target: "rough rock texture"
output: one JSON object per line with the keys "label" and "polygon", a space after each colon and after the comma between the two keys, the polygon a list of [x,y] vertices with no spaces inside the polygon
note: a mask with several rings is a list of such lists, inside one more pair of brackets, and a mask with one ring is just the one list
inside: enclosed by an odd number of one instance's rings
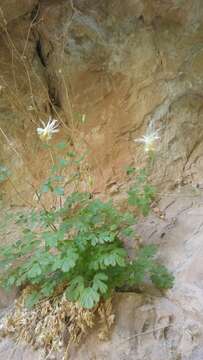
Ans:
{"label": "rough rock texture", "polygon": [[137,230],[146,243],[154,243],[159,245],[161,258],[174,273],[176,279],[174,288],[166,293],[164,297],[152,290],[146,289],[148,295],[128,294],[118,294],[116,300],[117,322],[110,341],[102,344],[97,341],[95,333],[82,345],[78,352],[72,355],[72,359],[84,360],[97,359],[101,360],[110,359],[163,360],[198,360],[202,359],[203,349],[203,281],[203,267],[201,257],[203,250],[202,238],[203,234],[203,227],[202,216],[203,212],[202,199],[202,192],[195,195],[191,189],[187,188],[161,201],[161,208],[166,214],[165,220],[160,219],[153,215],[138,225]]}
{"label": "rough rock texture", "polygon": [[[124,166],[129,163],[143,164],[143,147],[132,140],[144,134],[148,127],[160,128],[161,141],[158,151],[158,159],[154,173],[154,181],[165,189],[174,187],[183,181],[194,182],[201,182],[203,123],[202,119],[203,31],[203,2],[199,0],[173,0],[167,1],[153,0],[103,1],[77,0],[70,2],[63,0],[20,1],[12,1],[1,4],[4,13],[9,13],[8,24],[3,26],[0,41],[0,67],[1,73],[0,114],[0,126],[8,138],[0,133],[2,161],[13,164],[20,188],[26,192],[30,186],[24,184],[25,172],[30,181],[38,183],[50,163],[41,149],[35,131],[40,118],[47,119],[49,113],[60,118],[61,124],[66,124],[61,133],[61,137],[72,135],[78,139],[78,128],[80,132],[80,137],[90,149],[90,169],[95,177],[96,191],[103,191],[107,182],[121,180]],[[78,120],[78,113],[85,114],[86,122],[82,125]],[[15,17],[10,12],[10,8],[16,8]],[[20,153],[20,157],[15,153],[13,147]],[[43,168],[39,165],[43,158]],[[33,150],[36,155],[34,160],[32,154]]]}
{"label": "rough rock texture", "polygon": [[[115,294],[114,305],[116,316],[116,322],[109,341],[103,342],[99,341],[95,329],[85,342],[79,347],[71,350],[70,360],[127,360],[163,360],[202,360],[203,350],[203,267],[201,256],[203,249],[202,237],[203,233],[203,191],[195,193],[193,189],[187,187],[161,201],[160,208],[165,214],[165,220],[161,219],[155,215],[151,215],[145,220],[136,226],[138,234],[142,237],[144,242],[158,244],[160,248],[159,256],[175,275],[175,285],[173,289],[162,294],[149,287],[143,288],[143,294],[129,293]],[[17,346],[6,340],[0,346],[1,357],[5,360],[13,349],[17,349],[12,358],[14,360],[26,359],[27,354],[31,354],[27,349]],[[132,252],[136,245],[134,241],[125,243]],[[38,359],[38,354],[29,355],[32,360]]]}
{"label": "rough rock texture", "polygon": [[31,12],[37,4],[39,0],[1,0],[0,7],[0,25],[5,25],[11,21],[16,19],[26,14]]}
{"label": "rough rock texture", "polygon": [[42,360],[42,358],[40,354],[35,352],[34,354],[28,347],[21,345],[16,346],[12,341],[6,339],[0,343],[0,353],[2,357],[2,359],[21,360]]}
{"label": "rough rock texture", "polygon": [[[176,286],[164,296],[146,288],[148,296],[135,294],[119,294],[115,300],[117,320],[110,342],[99,344],[94,332],[78,350],[72,350],[72,359],[81,360],[129,359],[144,360],[203,360],[203,321],[202,317],[203,291],[203,269],[201,260],[203,227],[202,220],[203,126],[203,0],[77,0],[73,1],[61,0],[2,0],[0,6],[0,161],[11,167],[16,186],[20,197],[32,197],[31,187],[38,184],[47,171],[51,161],[41,146],[36,134],[39,119],[47,119],[50,113],[62,123],[59,138],[71,137],[85,143],[90,151],[90,169],[95,179],[95,191],[102,192],[110,183],[116,186],[123,182],[123,167],[128,164],[139,166],[145,163],[142,145],[132,141],[145,133],[148,128],[160,128],[161,141],[158,146],[157,157],[153,173],[153,182],[158,185],[163,197],[161,208],[166,211],[166,221],[153,216],[139,225],[139,232],[146,242],[160,243],[160,255],[176,277]],[[35,355],[20,348],[15,353],[11,344],[6,341],[0,345],[0,358],[5,359],[12,355],[13,360],[28,358],[35,360]],[[0,190],[13,198],[15,192],[10,183],[4,183]],[[85,114],[86,121],[82,125],[77,114]],[[177,187],[181,190],[169,196],[166,192]],[[180,188],[187,183],[192,183],[194,191],[187,187]],[[0,295],[2,306],[8,300]],[[127,244],[132,252],[135,244]],[[18,194],[14,202],[21,202]]]}

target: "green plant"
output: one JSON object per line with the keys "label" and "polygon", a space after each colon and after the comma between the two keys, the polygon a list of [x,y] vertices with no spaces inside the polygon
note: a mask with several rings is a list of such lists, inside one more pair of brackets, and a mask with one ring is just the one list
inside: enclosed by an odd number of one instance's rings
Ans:
{"label": "green plant", "polygon": [[142,169],[137,172],[137,170],[131,167],[127,169],[127,174],[130,175],[135,174],[136,176],[135,181],[133,185],[128,192],[128,202],[129,204],[138,208],[144,216],[148,215],[148,214],[150,210],[150,205],[152,201],[155,197],[156,192],[155,188],[148,183],[148,175],[146,169]]}
{"label": "green plant", "polygon": [[[121,236],[133,236],[135,219],[131,213],[121,213],[113,205],[112,201],[104,202],[98,199],[94,199],[90,193],[78,190],[78,181],[81,177],[80,165],[84,158],[67,149],[65,144],[61,143],[58,149],[66,149],[66,156],[57,158],[49,176],[37,193],[38,201],[42,200],[44,194],[50,192],[55,199],[60,199],[60,206],[47,209],[43,205],[41,211],[33,210],[26,214],[19,214],[17,222],[24,225],[23,237],[13,245],[1,248],[1,260],[0,265],[4,270],[1,281],[4,287],[31,285],[30,294],[27,298],[27,306],[32,306],[41,299],[53,296],[59,291],[64,292],[69,300],[78,301],[83,308],[91,308],[98,304],[101,298],[110,296],[113,290],[124,285],[138,285],[144,281],[147,275],[155,285],[164,289],[173,286],[173,277],[164,267],[159,265],[155,259],[156,249],[153,245],[146,246],[139,251],[133,261],[128,260],[127,253],[121,240]],[[145,215],[148,211],[150,199],[152,198],[152,192],[142,180],[146,179],[144,173],[140,173],[137,179],[136,190],[129,190],[129,202],[140,207]],[[64,174],[64,170],[68,165],[70,169],[68,177]],[[67,197],[67,185],[74,185]],[[142,190],[138,189],[141,184]]]}
{"label": "green plant", "polygon": [[1,164],[0,165],[0,183],[3,182],[9,178],[11,173],[10,173],[9,169],[5,166]]}

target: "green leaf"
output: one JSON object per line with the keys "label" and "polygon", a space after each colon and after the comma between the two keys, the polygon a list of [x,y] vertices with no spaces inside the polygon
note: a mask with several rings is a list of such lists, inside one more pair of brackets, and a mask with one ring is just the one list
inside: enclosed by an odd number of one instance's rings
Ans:
{"label": "green leaf", "polygon": [[122,235],[128,237],[132,236],[134,233],[134,229],[130,228],[132,227],[128,227],[122,231]]}
{"label": "green leaf", "polygon": [[67,157],[68,156],[72,158],[76,157],[77,155],[74,151],[70,151],[67,153]]}
{"label": "green leaf", "polygon": [[152,270],[151,279],[152,281],[158,288],[163,289],[167,289],[172,287],[174,282],[174,277],[164,266],[160,265],[154,265]]}
{"label": "green leaf", "polygon": [[152,244],[151,245],[147,245],[140,249],[138,254],[138,258],[151,258],[155,256],[157,251],[157,246]]}
{"label": "green leaf", "polygon": [[83,192],[73,192],[71,195],[66,198],[64,205],[64,209],[67,209],[76,204],[79,203],[81,204],[86,202],[89,199],[90,195],[89,193]]}
{"label": "green leaf", "polygon": [[81,156],[76,160],[75,161],[74,160],[75,164],[79,165],[81,162],[82,164],[82,162],[85,158],[86,154],[85,154]]}
{"label": "green leaf", "polygon": [[135,173],[136,171],[137,170],[133,167],[129,167],[131,166],[127,167],[126,172],[127,175],[131,175]]}
{"label": "green leaf", "polygon": [[140,169],[138,174],[136,178],[137,182],[140,184],[145,183],[147,181],[148,173],[146,168],[142,168],[144,169]]}
{"label": "green leaf", "polygon": [[41,275],[42,271],[40,265],[38,263],[34,263],[31,267],[27,274],[28,278],[32,279]]}
{"label": "green leaf", "polygon": [[87,287],[89,288],[85,288],[82,293],[79,300],[80,304],[83,308],[90,309],[92,308],[99,302],[100,298],[99,294],[93,288]]}
{"label": "green leaf", "polygon": [[110,226],[110,231],[112,231],[112,232],[117,230],[118,228],[117,224],[114,224]]}
{"label": "green leaf", "polygon": [[63,261],[61,269],[63,272],[69,272],[69,270],[75,267],[76,263],[77,259],[78,261],[79,256],[74,249],[71,249],[67,251],[67,255],[66,256],[63,260]]}
{"label": "green leaf", "polygon": [[56,284],[53,280],[52,282],[46,282],[43,287],[42,286],[40,293],[42,294],[43,298],[44,296],[47,297],[52,295],[54,290],[56,286]]}
{"label": "green leaf", "polygon": [[89,241],[90,240],[92,245],[95,246],[98,244],[101,244],[113,242],[115,240],[116,234],[109,232],[101,232],[101,233],[97,235],[93,234],[92,233],[89,237]]}
{"label": "green leaf", "polygon": [[129,284],[133,286],[134,285],[138,285],[142,283],[144,281],[146,273],[145,275],[145,269],[143,268],[137,268],[137,270],[134,266],[134,271],[132,271],[130,275]]}
{"label": "green leaf", "polygon": [[68,144],[64,141],[61,142],[57,144],[56,145],[56,146],[59,150],[63,150],[67,148],[68,146]]}
{"label": "green leaf", "polygon": [[50,248],[57,247],[57,244],[60,237],[59,236],[58,232],[53,232],[49,231],[51,232],[46,232],[42,234],[42,237],[45,242],[45,245]]}
{"label": "green leaf", "polygon": [[46,209],[46,211],[42,210],[39,217],[40,221],[42,224],[42,225],[47,227],[49,225],[54,224],[54,223],[56,219],[56,215],[54,211],[49,211],[49,213]]}
{"label": "green leaf", "polygon": [[70,283],[70,284],[66,291],[66,296],[69,301],[78,301],[84,289],[84,278],[81,276],[76,276]]}
{"label": "green leaf", "polygon": [[5,166],[4,165],[0,165],[0,183],[6,180],[10,177],[11,173],[9,169]]}
{"label": "green leaf", "polygon": [[64,188],[60,187],[56,187],[55,189],[54,187],[54,194],[58,195],[59,196],[64,196]]}
{"label": "green leaf", "polygon": [[60,167],[65,167],[69,165],[70,164],[70,160],[64,159],[60,159],[59,162]]}
{"label": "green leaf", "polygon": [[134,225],[136,223],[136,219],[135,219],[134,215],[129,212],[125,212],[122,217],[123,224],[124,223],[125,223],[130,226],[130,225]]}
{"label": "green leaf", "polygon": [[12,275],[8,278],[7,283],[7,287],[9,288],[13,286],[15,284],[16,280],[16,276],[14,275]]}
{"label": "green leaf", "polygon": [[102,243],[107,243],[111,242],[110,243],[114,241],[115,240],[116,234],[112,232],[103,232],[99,234],[99,243],[104,244]]}
{"label": "green leaf", "polygon": [[59,171],[60,167],[59,165],[54,164],[51,168],[51,173],[54,174],[58,171]]}
{"label": "green leaf", "polygon": [[156,246],[152,245],[150,245],[143,247],[138,253],[137,258],[132,262],[131,267],[130,283],[131,285],[135,284],[139,284],[143,282],[147,274],[151,276],[152,272],[153,267],[154,269],[154,259],[153,259],[156,253]]}
{"label": "green leaf", "polygon": [[105,282],[109,281],[108,280],[108,276],[106,274],[102,273],[98,273],[94,276],[93,283],[93,288],[95,291],[99,291],[103,294],[107,292],[108,291],[108,287]]}
{"label": "green leaf", "polygon": [[126,256],[127,254],[125,250],[120,248],[117,248],[107,253],[96,257],[96,259],[91,259],[90,264],[90,268],[95,270],[108,268],[110,266],[114,267],[117,266],[121,267],[125,267],[126,263]]}
{"label": "green leaf", "polygon": [[59,182],[63,181],[65,177],[60,175],[56,175],[52,177],[53,180]]}
{"label": "green leaf", "polygon": [[55,271],[59,269],[61,269],[63,262],[62,258],[61,260],[61,255],[55,255],[53,258],[53,262],[51,267],[51,271]]}
{"label": "green leaf", "polygon": [[26,274],[21,275],[23,276],[18,276],[18,278],[16,282],[16,286],[18,287],[26,283],[27,279],[27,278]]}
{"label": "green leaf", "polygon": [[51,189],[50,184],[43,184],[41,188],[41,192],[44,193],[46,193],[50,191]]}
{"label": "green leaf", "polygon": [[36,305],[39,300],[40,300],[41,296],[41,294],[39,292],[35,291],[34,291],[29,295],[28,295],[25,302],[25,306],[29,309],[30,309],[35,305]]}

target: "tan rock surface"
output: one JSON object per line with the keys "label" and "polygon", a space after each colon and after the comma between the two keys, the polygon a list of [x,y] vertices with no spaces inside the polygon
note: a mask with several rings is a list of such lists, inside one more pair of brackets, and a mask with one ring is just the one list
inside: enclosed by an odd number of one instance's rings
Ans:
{"label": "tan rock surface", "polygon": [[[0,160],[12,168],[15,183],[20,193],[30,200],[34,196],[30,189],[30,184],[38,185],[50,166],[50,160],[40,146],[36,131],[40,118],[46,119],[51,111],[55,118],[57,113],[68,128],[78,113],[86,115],[86,124],[75,123],[77,139],[84,139],[90,150],[90,168],[95,180],[95,191],[101,192],[111,183],[114,187],[112,193],[123,180],[124,166],[130,163],[135,166],[144,166],[143,147],[132,140],[143,135],[150,126],[160,129],[161,140],[158,146],[157,157],[152,178],[161,193],[161,209],[166,212],[166,221],[152,215],[139,226],[139,232],[146,242],[160,243],[160,256],[176,276],[176,285],[165,297],[144,288],[148,295],[118,294],[115,300],[117,320],[110,342],[99,344],[94,332],[79,349],[72,353],[72,360],[114,359],[159,360],[203,360],[203,354],[203,293],[202,242],[203,228],[202,224],[203,128],[203,0],[126,0],[97,1],[89,0],[74,0],[72,5],[64,0],[40,0],[38,11],[31,12],[38,1],[2,1],[1,6],[8,23],[6,32],[2,30],[0,38],[0,130]],[[3,342],[0,349],[0,358],[7,359],[11,354],[14,360],[35,357],[18,348],[18,352],[10,353],[13,348],[9,342]],[[9,184],[2,184],[0,190],[16,204],[21,202]],[[68,137],[71,132],[64,127],[59,138]],[[180,192],[168,196],[169,189],[179,188]],[[193,191],[188,187],[181,187],[186,183],[191,183]],[[7,299],[1,298],[4,305]]]}
{"label": "tan rock surface", "polygon": [[[142,1],[112,2],[75,1],[73,8],[66,0],[58,1],[41,1],[35,18],[29,12],[32,2],[27,2],[25,8],[22,1],[16,2],[16,18],[8,23],[7,32],[2,32],[0,53],[1,63],[0,125],[22,157],[19,159],[2,134],[0,139],[4,157],[3,162],[12,162],[18,173],[19,187],[28,192],[29,185],[24,183],[25,174],[21,170],[25,164],[27,176],[37,185],[49,164],[49,159],[43,160],[43,168],[38,165],[46,155],[40,148],[35,131],[41,117],[46,120],[51,109],[50,100],[54,105],[53,117],[57,115],[70,127],[74,116],[76,129],[72,133],[77,138],[79,129],[81,139],[87,143],[90,150],[90,168],[95,177],[96,191],[103,191],[107,182],[122,177],[125,165],[131,163],[140,166],[144,163],[142,146],[132,140],[144,134],[150,125],[161,129],[161,138],[158,154],[157,167],[154,172],[154,181],[164,188],[172,188],[185,179],[190,182],[197,182],[201,180],[202,142],[202,80],[203,4],[201,0],[191,1]],[[78,124],[77,113],[85,114],[86,121],[84,125]],[[67,136],[71,132],[64,128],[61,137]],[[26,16],[20,18],[21,8],[26,12]],[[36,155],[31,161],[33,150]]]}
{"label": "tan rock surface", "polygon": [[[186,187],[180,191],[172,194],[161,201],[160,208],[165,214],[165,220],[160,219],[155,213],[136,226],[138,235],[142,236],[144,242],[159,244],[159,257],[175,275],[175,284],[173,289],[161,294],[148,285],[143,288],[143,294],[129,293],[119,293],[114,296],[114,308],[116,316],[116,322],[109,341],[101,342],[98,338],[97,330],[95,328],[79,348],[71,349],[70,360],[104,360],[108,359],[131,360],[177,360],[202,360],[203,346],[203,266],[201,258],[203,251],[202,237],[203,233],[203,224],[202,220],[203,208],[202,202],[203,193],[195,194],[192,189]],[[14,349],[12,342],[5,341],[0,346],[1,353],[6,357],[8,353]],[[11,359],[18,360],[27,356],[24,348],[17,346],[17,352]],[[127,242],[126,245],[132,253],[135,246],[134,242]],[[31,359],[38,359],[38,355],[33,354]]]}
{"label": "tan rock surface", "polygon": [[200,360],[203,353],[203,264],[201,258],[203,251],[202,237],[203,233],[202,216],[203,212],[202,195],[194,196],[192,189],[185,189],[162,200],[160,208],[166,213],[166,220],[159,219],[156,215],[152,215],[142,223],[138,224],[137,231],[143,238],[146,243],[154,243],[159,245],[161,259],[173,272],[175,276],[175,286],[163,296],[149,288],[143,289],[144,294],[117,294],[115,299],[116,319],[116,324],[109,342],[99,343],[94,332],[73,355],[71,359],[85,360],[96,359],[103,360],[107,359],[166,360],[178,359],[185,360]]}
{"label": "tan rock surface", "polygon": [[0,25],[6,25],[6,21],[8,24],[9,22],[22,16],[27,13],[31,12],[37,4],[39,0],[1,0],[0,7]]}

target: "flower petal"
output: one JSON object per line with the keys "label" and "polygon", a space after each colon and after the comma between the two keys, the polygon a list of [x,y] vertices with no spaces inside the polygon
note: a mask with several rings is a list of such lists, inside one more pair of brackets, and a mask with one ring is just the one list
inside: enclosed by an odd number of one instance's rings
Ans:
{"label": "flower petal", "polygon": [[45,130],[41,128],[37,128],[37,132],[38,134],[42,134],[44,131]]}

